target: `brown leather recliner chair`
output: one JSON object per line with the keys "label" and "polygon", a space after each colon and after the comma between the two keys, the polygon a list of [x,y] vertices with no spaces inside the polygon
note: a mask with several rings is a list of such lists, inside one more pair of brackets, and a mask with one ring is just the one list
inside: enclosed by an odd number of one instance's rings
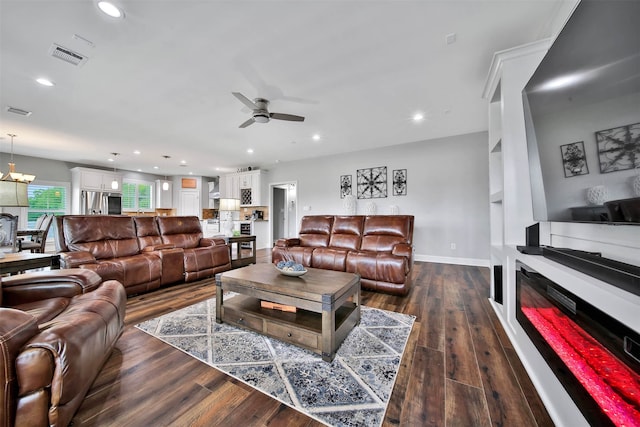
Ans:
{"label": "brown leather recliner chair", "polygon": [[0,427],[21,426],[67,426],[81,404],[86,394],[111,352],[123,330],[126,302],[126,295],[122,284],[115,280],[103,282],[97,273],[85,269],[65,269],[30,273],[1,278],[0,289],[0,400]]}

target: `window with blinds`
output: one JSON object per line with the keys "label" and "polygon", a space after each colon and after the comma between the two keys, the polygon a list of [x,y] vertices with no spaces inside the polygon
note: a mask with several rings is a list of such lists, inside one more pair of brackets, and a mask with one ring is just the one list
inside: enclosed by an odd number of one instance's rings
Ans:
{"label": "window with blinds", "polygon": [[154,202],[153,198],[154,188],[154,183],[150,182],[124,179],[122,186],[122,211],[148,211],[154,209]]}
{"label": "window with blinds", "polygon": [[52,184],[41,183],[39,184],[28,184],[28,195],[29,205],[27,215],[27,228],[35,228],[35,224],[39,216],[47,213],[57,215],[66,215],[69,211],[69,201],[68,197],[69,191],[69,184]]}

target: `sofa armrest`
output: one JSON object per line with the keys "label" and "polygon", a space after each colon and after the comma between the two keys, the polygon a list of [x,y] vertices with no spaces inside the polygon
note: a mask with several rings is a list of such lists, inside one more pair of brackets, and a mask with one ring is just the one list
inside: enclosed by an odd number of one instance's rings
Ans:
{"label": "sofa armrest", "polygon": [[59,253],[60,257],[60,264],[61,268],[75,268],[80,266],[84,264],[91,264],[96,263],[96,259],[90,252],[86,251],[75,251],[71,252],[63,252]]}
{"label": "sofa armrest", "polygon": [[399,243],[395,245],[394,245],[392,249],[392,255],[408,257],[406,258],[410,259],[412,258],[413,249],[411,245],[404,243]]}
{"label": "sofa armrest", "polygon": [[[16,355],[26,342],[34,336],[39,333],[37,322],[35,317],[25,312],[10,308],[0,307],[0,358],[4,367],[10,367],[12,370]],[[12,378],[3,378],[2,384]],[[6,370],[2,369],[0,375],[4,374]],[[11,365],[6,365],[7,361]]]}
{"label": "sofa armrest", "polygon": [[288,247],[299,246],[301,242],[299,238],[281,238],[276,241],[276,242],[275,246],[280,247]]}
{"label": "sofa armrest", "polygon": [[144,252],[150,252],[162,250],[167,249],[174,249],[176,245],[172,244],[161,244],[157,245],[147,246],[141,251]]}
{"label": "sofa armrest", "polygon": [[211,238],[201,238],[200,241],[199,245],[200,247],[213,246],[221,246],[226,245],[226,242],[224,238],[219,238],[213,237]]}
{"label": "sofa armrest", "polygon": [[62,297],[68,298],[93,291],[98,288],[102,281],[101,277],[96,272],[86,269],[63,269],[59,270],[40,271],[5,277],[2,280],[3,304],[7,306],[14,306],[51,298]]}
{"label": "sofa armrest", "polygon": [[22,311],[8,308],[0,308],[0,399],[4,410],[0,412],[0,425],[7,426],[14,425],[15,412],[16,408],[16,392],[18,388],[16,384],[15,361],[18,354],[26,342],[39,332],[35,317]]}

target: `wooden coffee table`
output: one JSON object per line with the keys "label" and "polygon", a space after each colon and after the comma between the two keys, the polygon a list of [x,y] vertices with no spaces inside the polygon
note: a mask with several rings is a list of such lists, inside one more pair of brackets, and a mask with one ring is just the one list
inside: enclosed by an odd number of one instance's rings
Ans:
{"label": "wooden coffee table", "polygon": [[50,267],[52,269],[57,269],[60,267],[59,256],[58,254],[47,254],[24,252],[18,252],[16,253],[5,253],[3,258],[0,258],[0,275],[5,274],[13,274],[20,273],[27,270]]}
{"label": "wooden coffee table", "polygon": [[[305,275],[298,277],[289,277],[278,272],[272,264],[254,264],[246,267],[217,274],[216,322],[220,323],[224,322],[255,331],[310,350],[320,354],[325,361],[332,361],[338,348],[348,334],[360,320],[360,276],[356,274],[309,268]],[[297,307],[297,312],[287,312],[261,307],[261,300]],[[241,294],[226,301],[223,300],[223,291],[232,291]]]}

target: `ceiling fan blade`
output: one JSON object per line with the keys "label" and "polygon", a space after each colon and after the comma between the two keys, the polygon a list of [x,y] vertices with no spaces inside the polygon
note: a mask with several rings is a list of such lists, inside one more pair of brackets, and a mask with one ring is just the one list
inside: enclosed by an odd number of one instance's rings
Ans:
{"label": "ceiling fan blade", "polygon": [[244,104],[248,107],[253,110],[258,108],[258,106],[252,101],[240,93],[238,92],[232,92],[233,95]]}
{"label": "ceiling fan blade", "polygon": [[270,113],[270,118],[274,119],[292,121],[299,121],[301,122],[305,120],[305,117],[295,115],[279,113]]}
{"label": "ceiling fan blade", "polygon": [[239,126],[239,128],[245,128],[254,123],[255,123],[255,119],[252,117],[246,121]]}

